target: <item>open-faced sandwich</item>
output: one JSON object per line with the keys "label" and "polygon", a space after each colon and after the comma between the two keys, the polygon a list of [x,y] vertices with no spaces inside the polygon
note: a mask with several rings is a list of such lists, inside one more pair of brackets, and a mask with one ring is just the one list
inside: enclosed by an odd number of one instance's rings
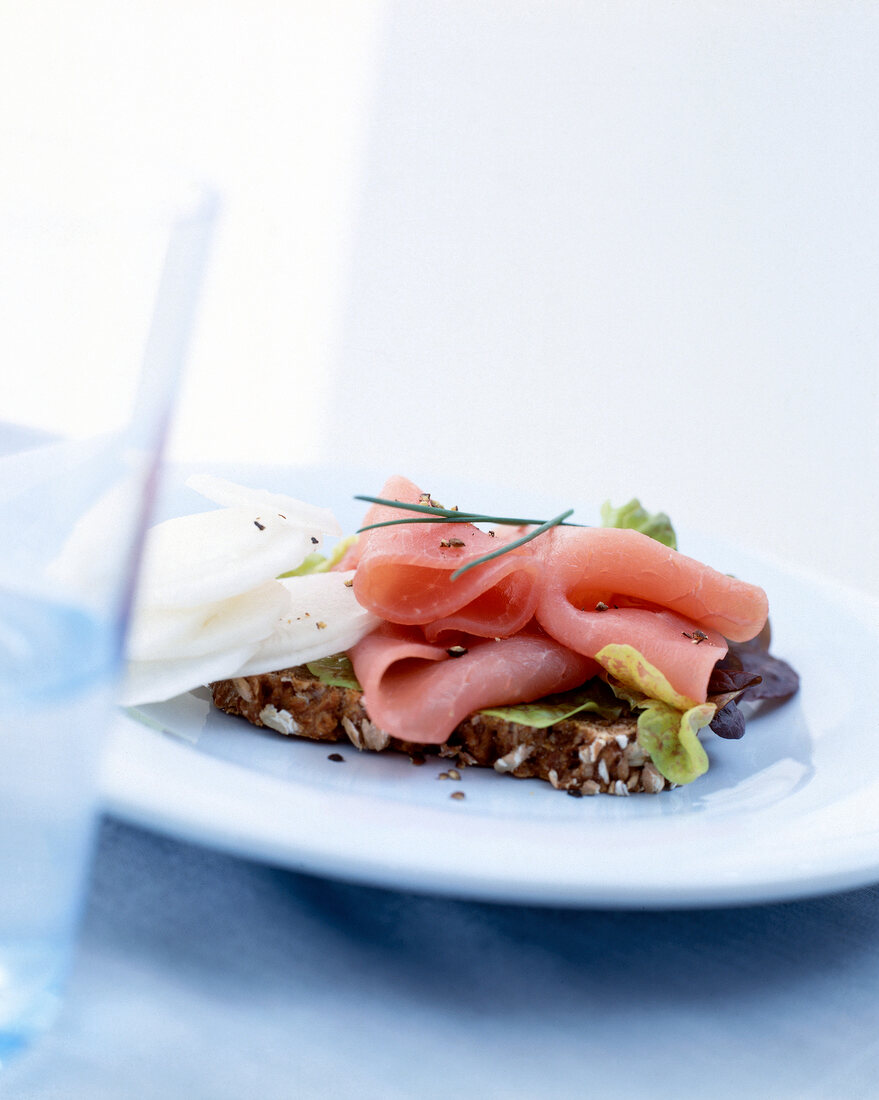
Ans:
{"label": "open-faced sandwich", "polygon": [[722,737],[737,738],[745,731],[740,699],[782,698],[798,688],[791,667],[769,655],[768,604],[763,590],[678,553],[668,517],[649,515],[635,502],[618,511],[605,506],[600,527],[574,526],[566,513],[549,522],[444,509],[406,478],[394,477],[372,501],[357,539],[342,541],[329,558],[320,554],[324,536],[342,533],[329,513],[280,495],[247,490],[209,477],[189,482],[222,508],[160,525],[151,531],[130,650],[127,703],[155,701],[209,682],[217,707],[280,733],[323,741],[350,741],[357,749],[439,753],[459,766],[482,765],[518,777],[538,777],[572,794],[656,792],[694,780],[708,769],[708,757],[698,735],[706,726]]}

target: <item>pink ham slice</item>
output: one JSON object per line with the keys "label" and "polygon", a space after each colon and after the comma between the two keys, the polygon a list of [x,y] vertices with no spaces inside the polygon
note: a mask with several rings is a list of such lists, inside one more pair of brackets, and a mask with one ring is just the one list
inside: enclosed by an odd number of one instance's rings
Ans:
{"label": "pink ham slice", "polygon": [[[767,619],[768,607],[764,590],[718,572],[635,531],[598,528],[557,528],[537,541],[546,567],[536,614],[537,621],[554,639],[593,658],[608,644],[630,645],[661,671],[676,692],[694,702],[704,702],[712,667],[727,651],[726,638],[741,642],[757,635]],[[693,638],[694,629],[706,634],[705,639]]]}
{"label": "pink ham slice", "polygon": [[[458,630],[486,638],[510,638],[535,618],[556,642],[585,657],[594,659],[608,645],[627,645],[636,650],[668,680],[675,694],[688,703],[705,701],[710,671],[727,650],[726,638],[741,642],[757,635],[768,617],[766,595],[759,587],[726,576],[633,530],[560,527],[451,581],[452,572],[467,561],[498,548],[505,534],[493,538],[469,524],[399,524],[366,532],[343,565],[357,567],[353,589],[359,603],[384,620],[404,626],[421,626],[416,642],[424,647]],[[380,496],[418,504],[422,495],[417,485],[399,476],[387,481]],[[405,511],[374,505],[365,517],[364,524],[402,518]],[[436,647],[418,657],[435,662],[445,651]],[[610,669],[612,659],[605,654],[601,662]],[[441,545],[459,539],[464,546]]]}
{"label": "pink ham slice", "polygon": [[436,744],[444,742],[460,722],[483,707],[536,700],[546,695],[575,688],[598,672],[595,662],[536,632],[522,632],[513,637],[497,640],[458,637],[468,651],[462,656],[451,656],[443,646],[426,642],[420,629],[387,623],[363,639],[348,653],[364,692],[364,703],[371,720],[390,735],[415,743]]}
{"label": "pink ham slice", "polygon": [[[428,625],[431,640],[448,631],[462,631],[484,637],[506,637],[517,633],[532,619],[537,602],[541,561],[529,546],[514,550],[451,581],[451,574],[463,564],[499,548],[499,541],[469,523],[435,524],[430,523],[377,528],[362,534],[357,547],[354,593],[359,603],[386,621],[407,625]],[[403,477],[392,477],[385,485],[379,496],[408,503],[418,503],[422,494],[417,486]],[[363,525],[403,518],[406,512],[377,504],[368,511]],[[355,559],[353,555],[342,563],[349,569]],[[459,540],[463,545],[441,545]]]}

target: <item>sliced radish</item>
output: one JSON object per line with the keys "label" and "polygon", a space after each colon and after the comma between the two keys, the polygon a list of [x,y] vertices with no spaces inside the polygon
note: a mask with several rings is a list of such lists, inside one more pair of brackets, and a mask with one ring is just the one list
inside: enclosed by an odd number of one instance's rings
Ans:
{"label": "sliced radish", "polygon": [[147,535],[138,599],[146,606],[191,606],[214,602],[245,592],[300,565],[308,553],[321,547],[320,536],[307,531],[274,512],[235,507],[195,514],[165,521],[150,529]]}
{"label": "sliced radish", "polygon": [[218,602],[187,607],[165,607],[138,605],[128,638],[128,658],[135,661],[170,660],[193,657],[258,642],[271,634],[277,621],[289,604],[289,593],[279,581],[271,580],[247,592]]}
{"label": "sliced radish", "polygon": [[163,701],[219,679],[225,679],[237,674],[237,670],[245,662],[255,649],[255,643],[201,656],[171,660],[129,661],[127,668],[126,677],[120,693],[120,701],[123,706],[132,706]]}
{"label": "sliced radish", "polygon": [[378,625],[380,620],[357,603],[352,589],[344,583],[353,576],[353,571],[306,575],[282,580],[290,595],[289,607],[271,635],[262,641],[235,675],[257,675],[263,672],[276,671],[348,649]]}
{"label": "sliced radish", "polygon": [[298,500],[292,497],[263,490],[254,490],[214,476],[205,474],[196,474],[187,478],[186,485],[206,498],[223,507],[241,507],[268,512],[280,513],[293,523],[308,529],[332,535],[342,535],[342,530],[331,511]]}

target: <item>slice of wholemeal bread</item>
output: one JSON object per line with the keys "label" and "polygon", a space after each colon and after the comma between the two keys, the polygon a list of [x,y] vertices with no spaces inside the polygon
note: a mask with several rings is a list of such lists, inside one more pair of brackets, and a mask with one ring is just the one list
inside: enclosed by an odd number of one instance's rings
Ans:
{"label": "slice of wholemeal bread", "polygon": [[215,705],[223,711],[284,734],[325,742],[350,741],[358,750],[394,750],[404,752],[418,760],[426,753],[438,753],[441,757],[454,759],[458,767],[473,765],[487,767],[521,778],[537,777],[575,795],[603,793],[622,795],[638,792],[658,793],[669,786],[637,743],[636,717],[628,711],[615,720],[582,713],[542,730],[492,716],[475,714],[462,723],[442,746],[429,746],[392,738],[370,722],[359,690],[329,685],[316,678],[304,665],[271,673],[220,681],[210,685]]}

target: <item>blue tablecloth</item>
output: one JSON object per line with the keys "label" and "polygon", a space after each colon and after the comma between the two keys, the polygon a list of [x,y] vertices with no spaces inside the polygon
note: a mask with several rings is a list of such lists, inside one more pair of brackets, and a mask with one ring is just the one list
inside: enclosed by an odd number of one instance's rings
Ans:
{"label": "blue tablecloth", "polygon": [[84,932],[63,1014],[55,1030],[0,1079],[0,1096],[23,1100],[315,1098],[568,1097],[876,1097],[879,1089],[879,887],[814,900],[761,907],[689,912],[597,912],[481,904],[372,889],[304,876],[225,856],[107,820],[102,829]]}

